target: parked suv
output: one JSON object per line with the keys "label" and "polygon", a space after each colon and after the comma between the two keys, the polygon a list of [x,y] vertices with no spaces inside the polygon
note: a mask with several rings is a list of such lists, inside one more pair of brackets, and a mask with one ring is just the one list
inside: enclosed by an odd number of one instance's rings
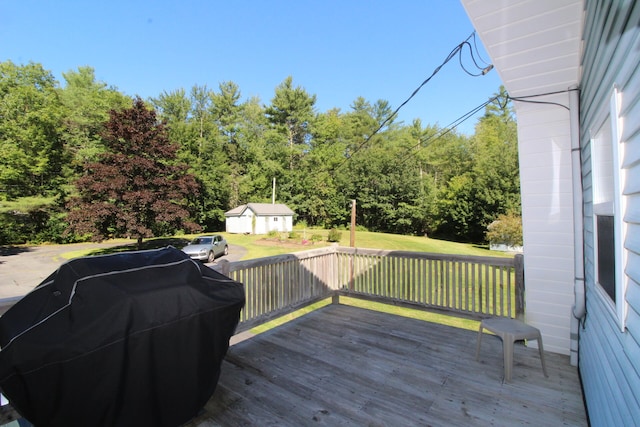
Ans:
{"label": "parked suv", "polygon": [[186,246],[181,250],[190,256],[190,258],[202,261],[213,262],[217,256],[228,255],[228,245],[226,239],[220,235],[210,235],[206,236],[200,236],[195,238]]}

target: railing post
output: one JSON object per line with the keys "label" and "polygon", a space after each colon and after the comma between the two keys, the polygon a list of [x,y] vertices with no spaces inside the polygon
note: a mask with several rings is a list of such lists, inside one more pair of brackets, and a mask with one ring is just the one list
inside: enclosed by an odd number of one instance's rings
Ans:
{"label": "railing post", "polygon": [[516,318],[520,320],[524,320],[525,306],[525,289],[524,266],[524,256],[521,254],[516,254],[514,257],[515,281]]}
{"label": "railing post", "polygon": [[230,262],[227,260],[223,259],[218,261],[219,271],[222,274],[228,277],[229,277],[230,273]]}

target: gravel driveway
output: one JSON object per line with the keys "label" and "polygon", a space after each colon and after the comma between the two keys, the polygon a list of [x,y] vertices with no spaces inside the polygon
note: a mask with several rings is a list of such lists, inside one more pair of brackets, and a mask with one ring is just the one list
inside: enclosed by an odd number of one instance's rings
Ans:
{"label": "gravel driveway", "polygon": [[[91,249],[107,248],[121,245],[121,243],[78,243],[80,244],[56,245],[48,245],[27,247],[23,246],[17,247],[0,247],[0,299],[10,297],[25,295],[57,269],[61,264],[67,261],[62,255],[69,252]],[[229,255],[223,258],[229,261],[235,261],[241,259],[247,251],[243,247],[235,245],[230,245]]]}

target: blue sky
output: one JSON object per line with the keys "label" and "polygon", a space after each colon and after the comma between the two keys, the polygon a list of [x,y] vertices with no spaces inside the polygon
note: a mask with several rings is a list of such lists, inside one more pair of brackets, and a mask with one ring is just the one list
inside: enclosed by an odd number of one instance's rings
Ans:
{"label": "blue sky", "polygon": [[[372,103],[379,99],[388,100],[394,110],[441,64],[453,48],[474,32],[459,0],[396,0],[392,1],[320,0],[216,1],[208,0],[111,0],[107,1],[33,0],[0,0],[0,61],[10,60],[17,64],[40,63],[64,85],[62,73],[87,65],[95,68],[96,78],[129,95],[138,95],[145,99],[181,88],[189,91],[194,84],[217,90],[219,82],[232,81],[239,85],[243,100],[257,95],[265,105],[273,98],[275,87],[291,74],[294,84],[317,96],[316,111],[323,112],[336,107],[346,112],[357,97],[361,96]],[[455,57],[399,111],[399,119],[408,125],[416,117],[424,123],[445,127],[498,92],[501,82],[495,70],[482,77],[471,77],[464,72]],[[471,134],[478,115],[459,126],[458,131]],[[466,51],[462,61],[471,70],[472,62]],[[478,38],[478,47],[483,60],[489,60]]]}

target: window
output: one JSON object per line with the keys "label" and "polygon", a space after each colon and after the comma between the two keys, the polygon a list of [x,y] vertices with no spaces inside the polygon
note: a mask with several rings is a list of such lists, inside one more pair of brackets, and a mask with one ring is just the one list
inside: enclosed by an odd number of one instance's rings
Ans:
{"label": "window", "polygon": [[596,228],[597,232],[596,236],[597,242],[598,274],[597,278],[598,282],[609,296],[613,302],[616,300],[615,278],[615,246],[614,223],[614,216],[610,215],[596,215]]}
{"label": "window", "polygon": [[624,294],[623,247],[622,232],[623,226],[621,205],[622,201],[621,182],[623,178],[621,168],[622,148],[620,143],[621,125],[619,114],[619,92],[614,89],[604,122],[596,132],[592,135],[591,146],[593,196],[594,253],[595,277],[598,286],[608,298],[612,310],[618,320],[620,327],[624,330],[625,307]]}

